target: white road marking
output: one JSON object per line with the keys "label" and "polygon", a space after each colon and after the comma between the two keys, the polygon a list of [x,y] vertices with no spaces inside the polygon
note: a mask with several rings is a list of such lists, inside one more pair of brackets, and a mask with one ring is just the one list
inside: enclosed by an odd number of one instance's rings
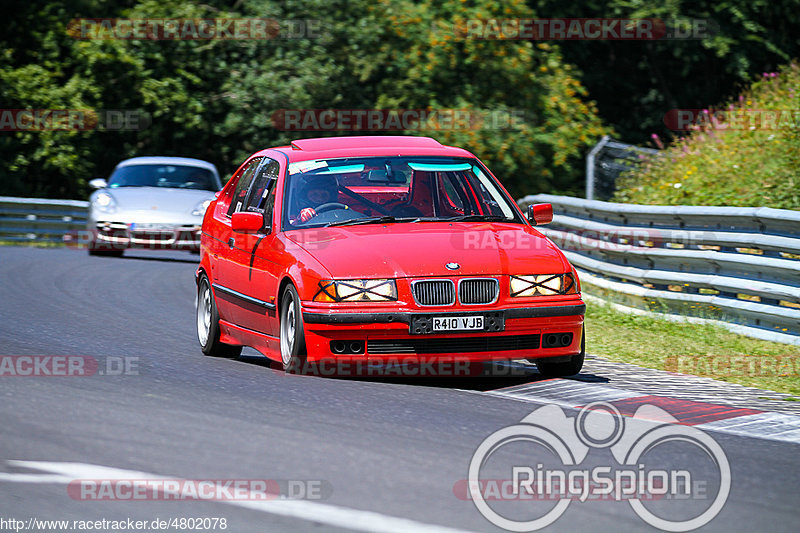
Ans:
{"label": "white road marking", "polygon": [[765,412],[758,414],[748,415],[710,422],[694,426],[706,430],[717,431],[751,437],[795,443],[800,443],[800,417],[783,413]]}
{"label": "white road marking", "polygon": [[59,484],[62,483],[67,484],[75,479],[67,476],[57,475],[48,475],[25,473],[12,473],[0,472],[0,482],[5,481],[23,483],[40,483],[44,484],[49,483]]}
{"label": "white road marking", "polygon": [[[646,396],[652,393],[635,392],[606,385],[568,380],[547,380],[490,391],[458,390],[466,392],[540,404],[555,404],[563,407],[575,409],[596,401],[615,401]],[[698,429],[741,436],[800,444],[800,416],[767,411],[760,413],[693,425]],[[660,396],[669,397],[666,393]]]}
{"label": "white road marking", "polygon": [[[304,500],[273,500],[267,501],[222,500],[214,502],[242,507],[262,512],[310,521],[354,531],[389,533],[469,533],[467,531],[377,513]],[[78,479],[154,479],[161,480],[174,478],[150,473],[75,462],[20,461],[8,460],[9,465],[58,474],[53,476],[41,475],[48,480],[42,482],[67,484]],[[17,482],[36,482],[31,480],[32,474],[6,473],[2,480]]]}

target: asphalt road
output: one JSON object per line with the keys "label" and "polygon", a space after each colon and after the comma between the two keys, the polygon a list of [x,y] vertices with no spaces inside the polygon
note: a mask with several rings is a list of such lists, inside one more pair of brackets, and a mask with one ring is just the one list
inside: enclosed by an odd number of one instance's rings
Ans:
{"label": "asphalt road", "polygon": [[[420,531],[440,526],[469,531],[502,531],[480,514],[473,503],[455,496],[454,486],[466,477],[472,455],[486,436],[523,418],[540,405],[480,394],[484,390],[538,379],[428,380],[335,379],[286,375],[249,350],[237,361],[202,356],[194,332],[194,273],[197,256],[170,252],[129,252],[123,259],[90,257],[82,250],[0,247],[0,356],[86,356],[98,361],[102,372],[88,377],[0,376],[0,531],[15,530],[4,519],[110,520],[185,517],[225,517],[228,532],[345,530]],[[702,529],[712,531],[798,531],[799,449],[795,444],[709,432],[724,451],[731,466],[731,492],[721,512]],[[195,501],[87,501],[68,492],[69,479],[119,479],[127,475],[132,478],[305,480],[322,489],[322,499],[273,501],[268,504]],[[575,501],[546,531],[654,531],[625,502]],[[530,466],[550,460],[545,450],[508,448],[505,459]],[[677,449],[657,460],[703,471],[702,457]],[[612,457],[601,453],[589,456],[587,465],[609,465]],[[107,372],[121,361],[130,364],[128,373]],[[92,465],[131,471],[93,469]]]}

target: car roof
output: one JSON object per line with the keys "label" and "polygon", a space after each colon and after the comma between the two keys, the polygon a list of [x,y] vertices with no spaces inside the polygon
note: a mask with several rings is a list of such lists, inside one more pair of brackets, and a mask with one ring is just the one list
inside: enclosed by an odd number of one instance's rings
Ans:
{"label": "car roof", "polygon": [[143,157],[136,157],[124,160],[117,164],[116,168],[134,165],[144,165],[148,164],[153,165],[158,164],[192,166],[204,168],[211,170],[214,174],[218,176],[218,172],[216,166],[208,161],[192,158],[179,157],[157,156],[145,156]]}
{"label": "car roof", "polygon": [[[433,138],[417,136],[344,136],[342,137],[312,138],[293,141],[290,146],[277,147],[272,149],[284,153],[290,162],[302,161],[316,159],[367,156],[437,156],[460,157],[475,157],[469,152],[460,148],[443,145]],[[258,154],[265,155],[268,150],[264,150]]]}

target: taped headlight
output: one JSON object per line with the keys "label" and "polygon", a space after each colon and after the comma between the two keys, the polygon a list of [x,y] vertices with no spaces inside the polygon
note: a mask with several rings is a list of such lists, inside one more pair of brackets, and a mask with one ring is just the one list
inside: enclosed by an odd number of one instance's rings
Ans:
{"label": "taped headlight", "polygon": [[547,296],[571,294],[577,294],[577,285],[571,272],[563,274],[543,274],[533,275],[511,276],[510,283],[510,297],[516,297]]}
{"label": "taped headlight", "polygon": [[391,279],[377,279],[375,280],[324,280],[319,282],[319,289],[312,300],[319,302],[370,302],[397,301],[397,290],[395,280]]}

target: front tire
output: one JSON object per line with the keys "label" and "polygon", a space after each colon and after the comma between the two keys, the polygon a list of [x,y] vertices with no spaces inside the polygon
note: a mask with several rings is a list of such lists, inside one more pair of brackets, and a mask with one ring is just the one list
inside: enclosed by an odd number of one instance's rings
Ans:
{"label": "front tire", "polygon": [[205,355],[216,357],[227,357],[232,358],[237,357],[241,354],[242,346],[229,345],[221,342],[220,338],[219,317],[214,298],[208,278],[202,273],[198,285],[198,292],[196,310],[198,340],[202,350]]}
{"label": "front tire", "polygon": [[542,375],[548,377],[562,377],[575,375],[579,373],[583,365],[585,357],[585,328],[582,328],[581,341],[581,349],[580,353],[572,356],[568,361],[553,363],[547,361],[547,359],[540,359],[536,361],[537,368]]}
{"label": "front tire", "polygon": [[95,248],[95,242],[90,242],[88,246],[88,254],[91,256],[116,257],[122,257],[125,250],[121,249]]}
{"label": "front tire", "polygon": [[306,349],[302,316],[302,311],[298,294],[294,286],[290,284],[285,289],[281,298],[280,319],[280,349],[283,368],[286,372],[298,373],[306,359]]}

